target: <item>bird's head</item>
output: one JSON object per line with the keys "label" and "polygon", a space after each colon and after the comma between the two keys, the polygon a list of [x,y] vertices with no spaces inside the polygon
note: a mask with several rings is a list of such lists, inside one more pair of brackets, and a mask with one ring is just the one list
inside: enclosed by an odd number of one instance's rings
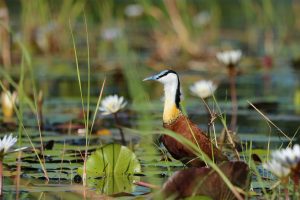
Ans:
{"label": "bird's head", "polygon": [[160,72],[159,73],[149,77],[146,78],[142,81],[154,80],[159,82],[165,85],[175,85],[177,86],[179,82],[179,80],[178,76],[176,72],[172,70],[164,70]]}
{"label": "bird's head", "polygon": [[159,72],[159,73],[144,79],[143,81],[154,80],[159,82],[163,84],[164,85],[165,95],[165,99],[172,99],[176,105],[177,108],[181,107],[180,106],[180,98],[181,94],[180,87],[180,83],[178,75],[175,71],[171,70],[166,70]]}

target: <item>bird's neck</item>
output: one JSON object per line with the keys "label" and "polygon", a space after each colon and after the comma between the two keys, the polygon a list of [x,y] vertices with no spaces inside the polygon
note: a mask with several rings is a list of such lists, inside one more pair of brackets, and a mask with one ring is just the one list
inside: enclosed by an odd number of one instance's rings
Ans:
{"label": "bird's neck", "polygon": [[176,84],[168,84],[164,85],[165,98],[164,107],[163,118],[163,122],[168,124],[173,122],[174,121],[181,115],[180,105],[180,92],[179,85],[178,83]]}

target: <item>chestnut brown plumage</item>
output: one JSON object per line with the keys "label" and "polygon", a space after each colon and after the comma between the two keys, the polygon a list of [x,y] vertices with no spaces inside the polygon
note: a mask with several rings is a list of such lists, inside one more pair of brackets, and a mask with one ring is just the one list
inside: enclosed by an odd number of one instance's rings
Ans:
{"label": "chestnut brown plumage", "polygon": [[[212,159],[217,162],[219,162],[227,160],[227,157],[222,154],[222,152],[213,145],[210,140],[202,131],[202,130],[197,127],[197,125],[192,122],[185,116],[181,115],[173,122],[169,124],[164,123],[163,127],[172,131],[180,134],[200,147],[202,151]],[[161,136],[161,140],[170,153],[174,158],[179,160],[185,164],[189,166],[203,166],[206,164],[201,160],[196,158],[195,154],[188,148],[184,145],[172,137],[166,135]]]}
{"label": "chestnut brown plumage", "polygon": [[[212,159],[216,162],[221,162],[227,160],[227,157],[223,155],[221,151],[213,145],[209,138],[208,138],[200,128],[185,116],[182,114],[180,107],[180,82],[178,76],[176,72],[172,70],[165,70],[155,75],[150,77],[143,80],[156,80],[160,82],[164,85],[165,97],[164,109],[163,118],[163,124],[164,128],[168,129],[179,134],[180,134],[200,147],[203,152]],[[173,138],[167,135],[163,135],[161,138],[162,142],[172,156],[176,159],[180,160],[185,164],[189,166],[203,166],[206,164],[196,156],[189,148],[185,146],[180,142]]]}

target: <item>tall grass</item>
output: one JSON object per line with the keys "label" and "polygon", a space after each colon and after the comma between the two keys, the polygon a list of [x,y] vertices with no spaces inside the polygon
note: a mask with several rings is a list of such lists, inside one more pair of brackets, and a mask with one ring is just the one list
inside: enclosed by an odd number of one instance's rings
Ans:
{"label": "tall grass", "polygon": [[84,102],[83,90],[79,65],[76,45],[73,30],[71,23],[71,21],[69,21],[69,26],[72,39],[74,53],[76,65],[76,68],[78,83],[80,93],[81,103],[83,115],[85,126],[85,151],[84,155],[83,176],[83,184],[85,187],[87,183],[86,181],[87,177],[86,170],[86,163],[88,155],[88,148],[92,131],[97,114],[99,107],[105,84],[105,79],[103,82],[99,95],[93,117],[91,123],[90,120],[90,84],[91,75],[90,56],[90,51],[88,31],[88,27],[86,19],[86,15],[84,14],[85,29],[86,35],[87,57],[87,64],[88,78],[86,102]]}
{"label": "tall grass", "polygon": [[[22,59],[21,68],[20,79],[19,83],[15,83],[13,80],[5,70],[2,70],[1,72],[5,79],[14,89],[18,91],[19,99],[22,100],[19,109],[14,104],[14,110],[17,116],[19,124],[19,145],[22,146],[22,134],[25,133],[31,145],[44,173],[45,179],[50,180],[47,174],[46,165],[44,157],[43,144],[43,139],[40,120],[38,111],[37,100],[37,93],[35,79],[32,67],[32,63],[30,54],[25,46],[22,42],[18,40],[17,42],[21,50],[22,54]],[[40,155],[37,150],[32,142],[29,134],[23,123],[23,109],[25,105],[24,102],[31,108],[36,117],[38,129],[41,149]],[[28,80],[30,81],[30,85],[32,89],[33,97],[33,101],[25,95],[24,80],[25,82],[25,73],[27,72],[29,73]],[[8,90],[1,80],[0,84],[2,89],[2,90],[6,92]],[[25,71],[25,66],[28,68]],[[42,157],[40,159],[41,154]]]}
{"label": "tall grass", "polygon": [[[19,124],[19,136],[17,137],[21,138],[22,133],[24,133],[28,140],[31,146],[32,147],[36,157],[37,157],[40,164],[43,172],[46,179],[49,180],[48,174],[47,173],[45,159],[40,158],[40,155],[32,141],[28,132],[23,123],[23,110],[20,112],[16,105],[14,105],[14,110],[17,116],[17,117]],[[28,101],[26,102],[28,102],[31,108],[38,117],[38,114],[34,106],[34,103],[30,101],[28,97],[26,98]],[[5,86],[2,81],[0,81],[0,85],[3,91],[5,92],[9,91],[8,90]],[[42,138],[41,130],[39,128],[40,138]],[[19,145],[22,145],[22,139],[21,140],[20,138]],[[41,154],[43,158],[44,156],[43,151],[41,151]],[[9,82],[14,84],[12,85],[17,85],[16,83],[12,82]],[[40,141],[42,145],[43,144],[41,139]],[[22,87],[22,82],[21,84],[21,89]],[[25,96],[24,92],[23,95]],[[20,99],[24,99],[25,98],[22,98]]]}

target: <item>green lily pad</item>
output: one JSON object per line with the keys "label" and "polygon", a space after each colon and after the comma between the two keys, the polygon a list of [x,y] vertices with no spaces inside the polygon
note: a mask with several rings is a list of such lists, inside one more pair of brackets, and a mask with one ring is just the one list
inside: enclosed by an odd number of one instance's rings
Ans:
{"label": "green lily pad", "polygon": [[[106,176],[111,175],[128,175],[141,172],[141,166],[135,154],[128,148],[124,146],[117,144],[108,144],[99,149],[91,154],[87,160],[86,165],[86,169],[87,177],[98,177],[106,175]],[[83,173],[83,167],[78,168],[78,172],[81,176]]]}
{"label": "green lily pad", "polygon": [[123,175],[113,176],[115,175],[111,176],[104,177],[100,179],[91,178],[87,179],[88,188],[89,187],[97,189],[95,190],[103,194],[110,195],[120,193],[126,193],[130,194],[134,192],[136,185],[132,183],[140,180],[140,177],[136,176],[129,176]]}

